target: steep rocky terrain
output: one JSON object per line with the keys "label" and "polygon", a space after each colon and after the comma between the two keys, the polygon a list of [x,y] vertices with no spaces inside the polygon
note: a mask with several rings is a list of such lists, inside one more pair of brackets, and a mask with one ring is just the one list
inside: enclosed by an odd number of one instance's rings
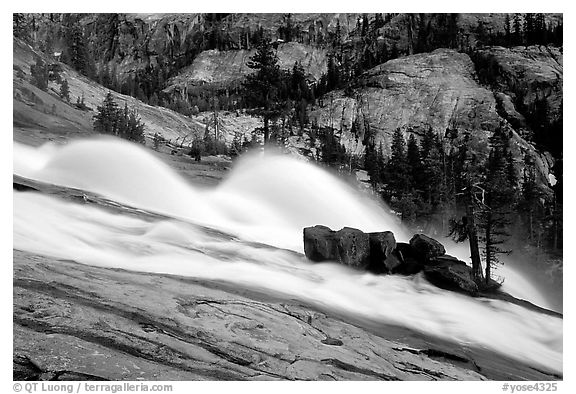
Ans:
{"label": "steep rocky terrain", "polygon": [[[199,282],[180,278],[99,269],[15,251],[14,308],[14,355],[15,375],[17,379],[63,379],[63,375],[81,376],[86,379],[127,380],[281,380],[484,380],[480,367],[466,357],[449,354],[438,358],[428,356],[426,352],[441,354],[442,345],[436,346],[414,338],[410,341],[399,341],[372,334],[330,315],[293,302],[228,287],[224,284]],[[523,374],[545,380],[545,376],[520,367],[513,376],[520,378]],[[397,329],[390,328],[394,337],[400,334]]]}
{"label": "steep rocky terrain", "polygon": [[[189,84],[194,85],[208,83],[215,83],[229,85],[240,83],[247,74],[254,72],[246,65],[257,50],[240,50],[226,51],[210,50],[202,52],[196,57],[191,65],[184,69],[175,77],[170,80],[165,92],[181,91]],[[318,81],[326,71],[327,61],[327,50],[293,42],[280,44],[277,49],[278,63],[281,69],[291,70],[295,62],[299,62],[307,73],[311,81]]]}
{"label": "steep rocky terrain", "polygon": [[508,120],[522,134],[528,134],[527,128],[535,129],[535,133],[547,134],[545,141],[561,141],[563,109],[563,54],[558,48],[542,46],[531,46],[513,48],[493,47],[476,52],[474,57],[480,80],[490,85],[494,91],[498,92],[496,97],[501,110],[501,115]]}
{"label": "steep rocky terrain", "polygon": [[327,311],[321,311],[277,295],[264,294],[219,283],[202,282],[189,279],[91,267],[15,250],[14,258],[14,380],[347,380],[484,380],[489,379],[548,380],[556,377],[482,350],[451,345],[392,326],[376,326],[354,321]]}
{"label": "steep rocky terrain", "polygon": [[[26,43],[15,38],[13,48],[13,104],[14,127],[18,129],[26,129],[26,133],[15,133],[15,138],[19,139],[35,133],[43,135],[45,139],[66,141],[71,135],[92,135],[92,119],[107,93],[111,92],[120,107],[127,103],[130,108],[135,108],[145,124],[145,134],[151,136],[158,133],[168,140],[174,141],[185,136],[203,133],[205,126],[201,123],[169,109],[148,105],[132,97],[113,92],[94,82],[62,63],[58,63],[62,70],[60,74],[62,78],[67,80],[70,88],[70,103],[65,102],[59,95],[60,84],[51,81],[47,91],[43,91],[31,83],[30,66],[34,64],[39,55],[47,64],[56,63],[40,52],[36,51]],[[85,109],[80,109],[73,104],[80,98],[84,98]]]}
{"label": "steep rocky terrain", "polygon": [[[443,138],[447,148],[451,145],[446,134],[447,130],[456,131],[457,139],[469,134],[472,147],[479,156],[488,155],[488,139],[498,127],[505,126],[512,134],[515,142],[512,147],[519,170],[525,153],[534,157],[539,170],[540,182],[547,186],[553,161],[550,155],[537,152],[533,145],[521,137],[527,132],[525,128],[514,128],[512,117],[521,118],[524,108],[519,108],[504,96],[496,94],[487,86],[480,83],[475,65],[468,55],[445,49],[439,49],[433,52],[408,56],[389,61],[364,73],[355,85],[352,93],[340,90],[329,93],[319,101],[320,105],[311,112],[311,116],[320,126],[330,126],[341,132],[343,143],[349,151],[359,153],[363,151],[364,126],[367,122],[375,134],[377,143],[382,142],[385,153],[389,154],[393,131],[398,128],[420,137],[429,126]],[[514,79],[514,74],[508,73],[505,82],[517,89],[532,87],[533,94],[520,97],[547,97],[552,108],[561,106],[562,57],[560,53],[550,51],[548,57],[541,52],[539,57],[529,57],[530,53],[514,49],[494,48],[480,52],[486,56],[491,53],[506,59],[517,59],[514,64],[521,79]],[[528,54],[525,63],[518,60],[523,53]],[[498,109],[500,105],[506,108],[505,112]],[[531,69],[534,75],[527,78]]]}

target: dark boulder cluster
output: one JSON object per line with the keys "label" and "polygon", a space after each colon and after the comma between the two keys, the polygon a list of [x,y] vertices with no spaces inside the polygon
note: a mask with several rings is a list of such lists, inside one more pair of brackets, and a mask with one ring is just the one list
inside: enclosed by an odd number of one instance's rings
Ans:
{"label": "dark boulder cluster", "polygon": [[391,231],[366,233],[357,229],[346,227],[338,231],[334,231],[325,226],[318,226],[304,228],[304,249],[306,257],[314,262],[333,261],[358,269],[365,270],[378,274],[390,274],[411,275],[423,272],[424,276],[433,284],[441,288],[461,292],[475,296],[478,292],[478,286],[473,280],[471,268],[464,262],[452,256],[446,254],[444,246],[438,241],[423,234],[415,234],[408,243],[396,242],[394,235]]}

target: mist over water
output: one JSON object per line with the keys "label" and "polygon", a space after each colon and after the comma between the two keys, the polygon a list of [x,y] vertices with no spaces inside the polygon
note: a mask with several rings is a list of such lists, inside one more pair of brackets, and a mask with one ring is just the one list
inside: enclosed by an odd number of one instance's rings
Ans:
{"label": "mist over water", "polygon": [[[312,264],[303,257],[302,228],[310,225],[323,224],[337,230],[347,225],[366,231],[392,230],[399,241],[407,241],[410,235],[388,214],[387,209],[316,166],[286,156],[272,155],[253,155],[240,160],[224,182],[212,189],[199,189],[189,184],[171,169],[144,149],[126,142],[108,139],[76,141],[62,147],[46,146],[36,149],[14,143],[14,173],[32,179],[91,191],[123,204],[166,215],[171,219],[148,219],[114,213],[95,206],[73,203],[37,193],[14,191],[14,248],[93,265],[221,280],[282,293],[318,305],[381,322],[398,325],[460,343],[489,349],[555,372],[562,372],[562,319],[537,313],[499,300],[477,299],[439,289],[431,285],[422,277],[380,276],[356,271],[332,263]],[[506,277],[507,291],[545,307],[545,300],[521,274],[509,270],[500,274]],[[446,245],[449,252],[466,261],[468,254],[458,246]],[[207,231],[205,227],[220,231]]]}

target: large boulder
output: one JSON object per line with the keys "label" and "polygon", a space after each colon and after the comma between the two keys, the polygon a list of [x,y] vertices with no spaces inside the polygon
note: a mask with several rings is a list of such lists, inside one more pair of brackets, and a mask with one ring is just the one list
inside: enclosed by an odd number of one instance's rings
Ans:
{"label": "large boulder", "polygon": [[451,256],[442,256],[431,259],[429,264],[424,267],[424,274],[427,280],[436,286],[445,289],[465,293],[474,296],[478,295],[478,285],[473,281],[472,270],[466,263]]}
{"label": "large boulder", "polygon": [[396,241],[394,235],[391,231],[387,231],[383,232],[377,232],[369,233],[370,251],[369,261],[370,259],[369,270],[378,273],[391,273],[395,268],[401,264],[401,262],[393,253],[396,247]]}
{"label": "large boulder", "polygon": [[304,249],[306,257],[311,260],[316,262],[327,261],[336,261],[355,268],[366,269],[369,264],[370,246],[369,235],[357,229],[346,227],[338,231],[334,231],[325,226],[317,225],[318,226],[304,228]]}
{"label": "large boulder", "polygon": [[411,238],[409,242],[415,253],[417,257],[421,260],[423,264],[427,264],[434,258],[445,255],[446,252],[444,246],[438,241],[423,234],[416,234]]}
{"label": "large boulder", "polygon": [[411,275],[415,274],[421,271],[424,267],[423,263],[412,246],[407,243],[397,242],[396,247],[391,256],[398,260],[400,262],[392,271],[394,274]]}

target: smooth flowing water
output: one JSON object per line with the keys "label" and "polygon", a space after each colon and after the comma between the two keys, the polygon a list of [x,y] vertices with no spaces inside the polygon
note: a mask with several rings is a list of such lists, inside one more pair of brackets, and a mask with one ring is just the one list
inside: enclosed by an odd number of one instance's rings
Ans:
{"label": "smooth flowing water", "polygon": [[[337,230],[347,225],[366,231],[392,230],[399,241],[407,241],[410,236],[388,212],[386,208],[315,165],[277,154],[255,154],[240,160],[224,182],[212,189],[200,189],[188,183],[174,171],[143,148],[123,141],[107,139],[75,141],[60,147],[50,145],[34,148],[14,143],[14,173],[31,179],[94,192],[116,202],[167,216],[165,220],[119,214],[96,206],[75,203],[36,193],[14,191],[14,248],[94,265],[148,272],[166,273],[226,281],[282,293],[311,303],[389,324],[394,324],[463,344],[490,349],[539,367],[562,372],[562,318],[546,315],[499,300],[477,299],[439,289],[427,282],[423,277],[381,276],[360,272],[331,263],[315,264],[308,262],[303,255],[302,228],[320,223]],[[546,301],[534,286],[519,273],[509,269],[499,274],[506,277],[506,291],[545,307]],[[467,254],[455,246],[447,245],[450,252],[467,262]]]}

